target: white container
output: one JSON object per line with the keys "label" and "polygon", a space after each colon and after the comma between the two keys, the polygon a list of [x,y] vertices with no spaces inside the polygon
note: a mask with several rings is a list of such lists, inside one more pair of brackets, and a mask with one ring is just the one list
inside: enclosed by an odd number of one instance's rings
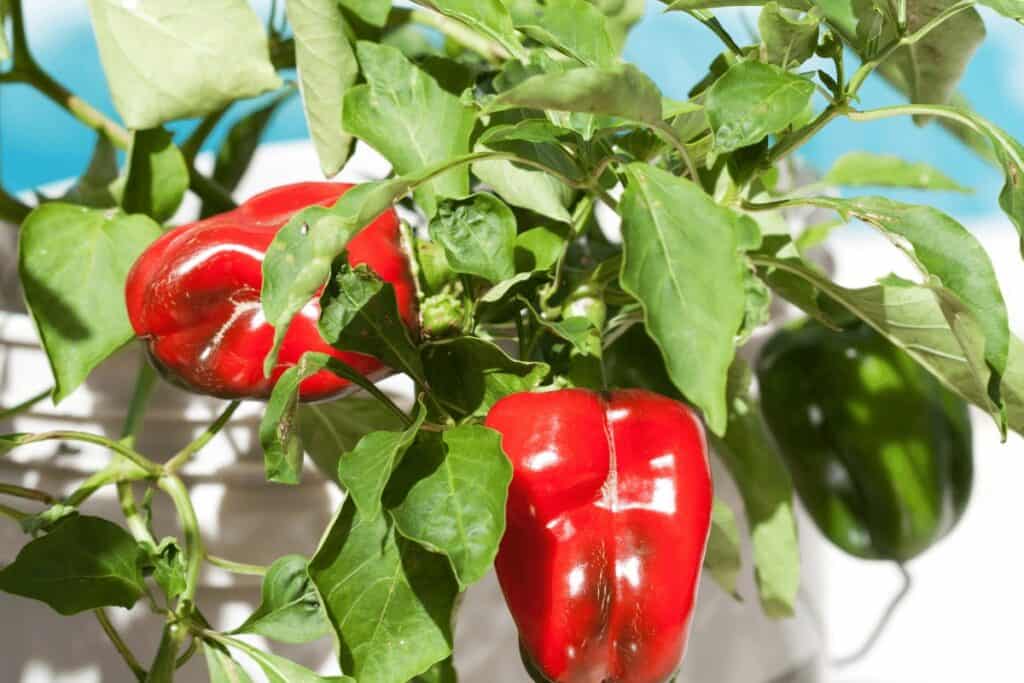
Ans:
{"label": "white container", "polygon": [[[191,491],[209,552],[238,561],[265,564],[287,553],[311,554],[341,497],[337,489],[310,468],[297,488],[266,483],[256,431],[262,405],[244,404],[229,425],[182,473]],[[703,581],[680,683],[806,683],[817,680],[818,655],[823,649],[815,619],[802,608],[798,618],[775,622],[762,616],[749,570],[750,545],[744,548],[747,569],[739,587],[747,601],[737,604],[706,577]],[[93,683],[131,680],[129,672],[90,614],[62,618],[44,604],[0,593],[0,670],[10,683]],[[470,683],[524,683],[529,681],[519,662],[516,634],[493,573],[468,591],[456,628],[456,661],[463,681]],[[100,367],[83,386],[57,408],[45,401],[0,427],[0,433],[74,429],[118,437],[142,351],[135,344]],[[7,310],[0,312],[0,406],[11,406],[51,385],[50,370],[28,317],[13,311],[14,231],[7,227],[0,236],[0,301]],[[0,461],[0,480],[59,493],[67,492],[106,461],[104,449],[83,444],[49,442],[18,449]],[[167,458],[197,435],[217,416],[225,403],[191,395],[161,382],[152,398],[137,448],[155,459]],[[238,626],[259,601],[258,579],[209,568],[204,574],[197,601],[216,628]],[[316,160],[308,143],[261,147],[240,198],[278,184],[315,178]],[[130,611],[108,609],[114,622],[144,665],[152,658],[163,622],[142,605]],[[338,673],[329,638],[302,646],[273,645],[274,651],[324,673]],[[357,161],[349,164],[344,177],[353,180],[384,176],[387,164],[361,146]],[[27,539],[14,523],[0,520],[0,563],[9,562]],[[110,488],[90,499],[84,511],[121,521],[121,513]],[[153,509],[159,535],[176,535],[174,509],[160,493]],[[804,542],[805,587],[817,594],[816,542]],[[176,680],[187,683],[209,680],[199,655],[181,670]],[[742,505],[728,478],[715,471],[720,493],[742,517]],[[809,529],[801,537],[814,540]]]}

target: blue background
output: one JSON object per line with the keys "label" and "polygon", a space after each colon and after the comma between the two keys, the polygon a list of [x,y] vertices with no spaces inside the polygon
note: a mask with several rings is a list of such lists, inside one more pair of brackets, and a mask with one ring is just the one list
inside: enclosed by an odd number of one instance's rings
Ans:
{"label": "blue background", "polygon": [[[867,124],[838,120],[799,152],[804,160],[822,170],[844,152],[862,150],[901,155],[909,160],[930,162],[976,192],[970,195],[948,193],[930,194],[926,200],[965,221],[997,212],[996,198],[1002,183],[1001,176],[934,124],[920,129],[908,119],[892,119]],[[6,187],[16,191],[79,174],[87,164],[93,140],[74,119],[25,85],[5,85],[0,91],[0,174]],[[27,4],[30,39],[40,62],[64,84],[107,113],[116,117],[104,80],[84,1],[35,2]],[[707,65],[722,48],[715,35],[683,13],[662,14],[663,5],[651,0],[646,18],[634,29],[626,49],[626,58],[650,74],[667,95],[681,100],[706,71]],[[1021,62],[1024,28],[988,12],[989,38],[972,61],[961,88],[978,111],[1020,138],[1024,137],[1024,87],[1018,93],[1010,70]],[[267,140],[304,139],[308,134],[297,97],[276,115],[267,133]],[[739,42],[747,43],[756,22],[756,10],[722,10],[718,14]],[[862,106],[871,108],[900,102],[900,96],[879,79],[873,77],[862,91]],[[231,120],[253,107],[254,103],[233,108],[232,115],[217,128],[207,147],[216,146]],[[907,201],[923,200],[921,193],[899,192],[896,196]],[[176,127],[179,132],[193,125],[187,122]]]}

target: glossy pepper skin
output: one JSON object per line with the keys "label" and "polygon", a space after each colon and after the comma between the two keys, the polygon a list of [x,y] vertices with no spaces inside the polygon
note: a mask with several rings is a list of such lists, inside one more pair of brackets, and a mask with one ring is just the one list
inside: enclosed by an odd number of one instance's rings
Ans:
{"label": "glossy pepper skin", "polygon": [[757,367],[763,412],[788,464],[801,499],[823,534],[844,551],[861,558],[906,561],[926,550],[954,527],[967,505],[972,482],[973,462],[970,426],[966,404],[952,394],[907,355],[865,324],[839,334],[810,319],[773,335],[764,348]]}
{"label": "glossy pepper skin", "polygon": [[548,392],[514,394],[499,401],[490,411],[485,423],[502,434],[502,445],[515,467],[507,507],[507,527],[496,562],[497,574],[530,665],[555,683],[666,683],[678,668],[683,654],[709,529],[712,505],[712,488],[703,429],[695,415],[683,404],[641,389],[598,394],[578,388]]}
{"label": "glossy pepper skin", "polygon": [[[278,363],[269,378],[263,376],[263,360],[273,344],[273,329],[264,319],[260,304],[263,256],[278,230],[298,211],[311,205],[331,206],[353,185],[321,182],[287,185],[257,195],[234,210],[168,231],[142,254],[129,274],[126,289],[127,313],[137,335],[146,341],[150,355],[165,377],[197,393],[235,399],[267,398],[279,376],[308,350],[332,354],[370,377],[388,373],[378,360],[365,355],[338,351],[323,341],[317,326],[320,311],[318,298],[312,299],[292,321],[280,351]],[[346,247],[350,265],[365,264],[393,286],[400,314],[410,328],[416,324],[414,284],[407,259],[401,250],[399,220],[390,209],[357,234]],[[350,383],[324,370],[305,380],[299,389],[302,400],[320,400],[343,393]]]}

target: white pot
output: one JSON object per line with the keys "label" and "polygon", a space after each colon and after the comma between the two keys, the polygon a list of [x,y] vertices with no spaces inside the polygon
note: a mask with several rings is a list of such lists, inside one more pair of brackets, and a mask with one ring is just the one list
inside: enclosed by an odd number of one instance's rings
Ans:
{"label": "white pot", "polygon": [[[310,555],[341,498],[338,490],[309,468],[300,487],[266,484],[256,430],[261,412],[260,404],[244,404],[228,427],[184,471],[209,551],[237,561],[266,564],[287,553]],[[817,680],[818,655],[823,649],[815,619],[803,608],[796,619],[775,622],[762,616],[749,570],[740,582],[745,603],[734,602],[706,577],[702,582],[687,655],[679,683],[803,683]],[[90,614],[63,618],[42,604],[0,593],[0,654],[5,680],[14,683],[92,683],[130,680],[127,669]],[[519,662],[516,634],[493,573],[468,591],[456,628],[456,663],[464,682],[523,683],[529,681]],[[74,429],[118,437],[142,352],[133,345],[107,362],[58,408],[44,402],[0,427],[0,433]],[[18,449],[0,460],[0,480],[64,494],[106,461],[107,453],[99,447],[51,442]],[[224,407],[222,402],[192,395],[161,383],[152,399],[137,448],[157,459],[168,457],[202,431]],[[0,406],[11,406],[51,385],[51,374],[29,318],[22,313],[0,312]],[[216,628],[238,626],[259,601],[258,580],[209,568],[203,576],[197,601]],[[259,150],[254,165],[258,177],[249,176],[238,196],[282,183],[315,178],[316,161],[309,144],[270,145]],[[143,605],[130,611],[108,610],[130,646],[145,664],[153,656],[163,622]],[[329,639],[302,646],[273,645],[274,650],[322,673],[338,673]],[[1,303],[9,310],[12,305],[13,231],[6,229],[0,260]],[[343,178],[354,180],[384,176],[388,167],[362,147],[355,163],[350,163]],[[16,525],[0,520],[0,563],[9,562],[27,539]],[[122,519],[112,490],[96,494],[83,509],[116,521]],[[159,535],[176,535],[174,509],[160,494],[153,509]],[[816,543],[804,543],[805,587],[817,594]],[[200,655],[179,671],[178,682],[190,683],[208,680]],[[719,492],[739,513],[743,506],[727,477],[716,471]],[[744,549],[747,566],[751,556],[749,545]]]}

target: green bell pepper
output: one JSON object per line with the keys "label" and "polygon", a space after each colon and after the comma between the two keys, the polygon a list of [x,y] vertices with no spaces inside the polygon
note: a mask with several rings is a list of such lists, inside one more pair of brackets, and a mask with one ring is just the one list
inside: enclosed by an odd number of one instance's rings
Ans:
{"label": "green bell pepper", "polygon": [[915,557],[946,535],[960,519],[969,499],[973,475],[971,429],[966,405],[907,355],[864,323],[839,334],[810,319],[777,332],[766,344],[757,364],[762,410],[789,467],[800,499],[824,535],[844,551],[861,558],[894,560],[901,563]]}

